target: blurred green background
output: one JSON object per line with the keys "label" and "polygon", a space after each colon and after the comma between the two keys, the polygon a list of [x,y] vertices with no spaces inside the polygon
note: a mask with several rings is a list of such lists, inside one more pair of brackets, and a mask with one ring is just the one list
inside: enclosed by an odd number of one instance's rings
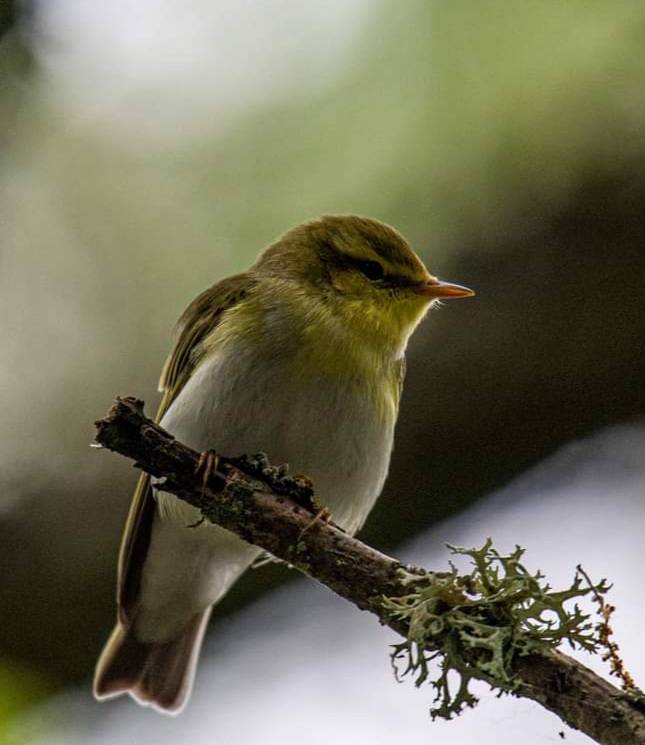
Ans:
{"label": "blurred green background", "polygon": [[[386,550],[505,483],[564,443],[612,423],[642,419],[645,413],[645,53],[645,6],[637,0],[611,3],[493,0],[298,2],[208,3],[204,0],[98,4],[51,0],[20,5],[0,4],[0,271],[0,438],[0,722],[61,687],[90,680],[96,657],[112,624],[115,564],[120,535],[136,475],[124,460],[90,449],[93,425],[117,394],[139,396],[156,409],[156,383],[176,318],[193,296],[224,275],[243,269],[279,232],[316,214],[358,212],[391,222],[412,242],[435,274],[477,289],[477,299],[432,312],[410,345],[408,377],[389,483],[362,536]],[[222,606],[219,617],[288,575],[270,566],[248,574]]]}

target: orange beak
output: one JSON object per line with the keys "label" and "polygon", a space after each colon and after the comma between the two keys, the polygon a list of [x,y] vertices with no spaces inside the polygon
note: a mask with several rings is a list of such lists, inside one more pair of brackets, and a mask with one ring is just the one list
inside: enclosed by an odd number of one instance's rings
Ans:
{"label": "orange beak", "polygon": [[415,292],[420,295],[431,298],[452,299],[452,298],[471,297],[475,295],[474,291],[466,287],[441,281],[435,278],[431,278],[415,287]]}

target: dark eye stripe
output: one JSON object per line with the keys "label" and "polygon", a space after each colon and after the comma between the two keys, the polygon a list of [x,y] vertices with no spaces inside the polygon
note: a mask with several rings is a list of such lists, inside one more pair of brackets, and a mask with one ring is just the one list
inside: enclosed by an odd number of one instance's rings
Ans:
{"label": "dark eye stripe", "polygon": [[384,278],[385,274],[383,266],[377,261],[371,261],[363,261],[357,262],[356,266],[361,273],[371,281],[377,281]]}
{"label": "dark eye stripe", "polygon": [[324,252],[324,256],[326,263],[348,270],[356,269],[364,274],[369,279],[373,281],[381,279],[385,276],[385,271],[380,261],[360,259],[347,254],[340,250],[330,240],[322,240],[320,245]]}
{"label": "dark eye stripe", "polygon": [[[379,281],[379,287],[386,289],[402,289],[417,284],[417,281],[409,277],[396,274],[386,274],[383,265],[378,261],[364,260],[352,257],[341,251],[329,240],[323,238],[319,243],[320,256],[324,259],[326,266],[334,266],[347,270],[359,270],[372,281]],[[368,276],[369,272],[373,272],[373,276]]]}

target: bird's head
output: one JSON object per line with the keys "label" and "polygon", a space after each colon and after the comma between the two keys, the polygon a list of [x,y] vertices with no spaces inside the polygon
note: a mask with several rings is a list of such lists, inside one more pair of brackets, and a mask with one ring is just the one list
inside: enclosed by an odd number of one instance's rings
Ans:
{"label": "bird's head", "polygon": [[405,342],[430,306],[437,300],[473,296],[473,290],[441,281],[429,273],[421,260],[402,236],[390,226],[373,219],[352,215],[321,217],[292,228],[263,252],[254,267],[257,272],[274,276],[297,284],[306,295],[337,316],[369,335],[386,336],[397,342]]}

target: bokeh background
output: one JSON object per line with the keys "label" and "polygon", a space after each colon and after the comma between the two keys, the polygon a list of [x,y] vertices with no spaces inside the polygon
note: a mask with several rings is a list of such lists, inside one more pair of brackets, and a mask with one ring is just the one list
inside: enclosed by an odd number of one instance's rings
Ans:
{"label": "bokeh background", "polygon": [[[246,267],[262,247],[293,224],[322,213],[364,213],[392,223],[410,240],[435,274],[477,289],[477,298],[433,312],[413,338],[391,477],[362,537],[384,550],[421,557],[403,542],[467,539],[477,545],[502,522],[513,527],[502,538],[534,545],[536,561],[567,576],[579,560],[617,581],[639,566],[645,514],[641,461],[645,397],[645,8],[639,0],[599,3],[547,0],[329,0],[321,1],[145,0],[98,3],[56,0],[16,4],[3,0],[0,4],[0,629],[0,743],[157,743],[168,722],[124,704],[95,705],[88,693],[94,662],[113,621],[114,570],[120,535],[136,475],[125,461],[90,449],[94,420],[104,414],[115,394],[136,395],[156,409],[156,382],[176,318],[191,298],[215,280]],[[343,605],[326,615],[313,609],[334,600],[301,582],[257,599],[293,576],[284,568],[271,566],[248,573],[222,605],[208,638],[232,672],[197,680],[202,702],[173,723],[173,736],[187,742],[291,742],[264,708],[265,729],[216,735],[206,716],[226,694],[258,677],[257,692],[274,685],[249,659],[245,677],[237,669],[250,650],[272,649],[270,669],[286,658],[303,722],[316,721],[321,692],[337,688],[338,666],[302,699],[302,682],[321,643],[284,630],[306,605],[319,638],[349,661],[375,622],[358,613],[342,632]],[[346,719],[330,703],[323,716],[337,718],[338,728],[296,727],[298,742],[398,742],[413,700],[420,732],[432,736],[426,697],[395,686],[387,669],[387,635],[371,641],[342,675],[374,666],[345,691]],[[487,719],[500,742],[515,742],[508,719],[525,734],[521,710]],[[442,743],[476,742],[476,735],[457,735],[459,723],[441,730]],[[624,593],[625,617],[633,621],[642,610],[634,589]],[[559,489],[546,476],[537,489],[533,472],[555,461]],[[645,674],[644,647],[635,645],[628,663]],[[555,719],[536,742],[559,741]],[[354,695],[375,715],[350,713]],[[502,500],[477,501],[509,485]],[[478,711],[466,714],[481,738]],[[445,563],[445,550],[421,558]],[[116,728],[133,715],[129,735]],[[560,495],[547,510],[546,491]]]}

